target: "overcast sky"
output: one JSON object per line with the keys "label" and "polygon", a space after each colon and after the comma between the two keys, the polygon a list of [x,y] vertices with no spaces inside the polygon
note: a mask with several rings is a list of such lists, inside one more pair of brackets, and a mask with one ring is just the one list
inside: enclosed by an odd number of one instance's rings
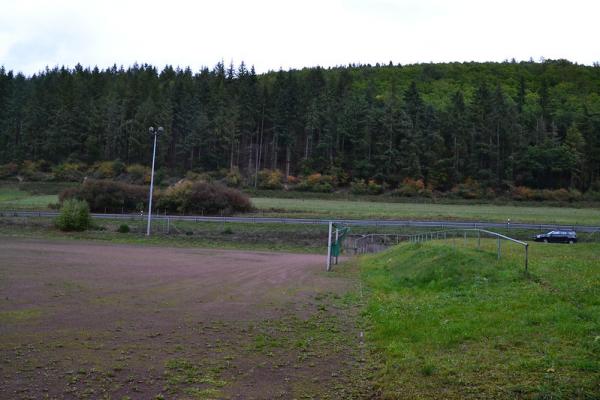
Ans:
{"label": "overcast sky", "polygon": [[114,64],[128,66],[135,62],[153,64],[161,68],[167,64],[198,69],[205,65],[211,67],[221,60],[238,64],[241,60],[256,67],[258,72],[318,65],[327,66],[355,63],[391,62],[404,64],[424,62],[530,60],[565,58],[578,63],[589,64],[600,61],[598,22],[600,18],[600,2],[592,0],[447,0],[340,0],[190,1],[172,0],[150,1],[108,0],[99,1],[71,0],[0,0],[0,64],[11,70],[32,74],[48,66],[65,65],[71,67],[77,63],[104,68]]}

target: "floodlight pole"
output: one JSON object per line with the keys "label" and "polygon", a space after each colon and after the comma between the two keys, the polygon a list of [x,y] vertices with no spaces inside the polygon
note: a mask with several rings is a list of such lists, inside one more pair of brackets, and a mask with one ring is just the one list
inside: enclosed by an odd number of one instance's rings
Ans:
{"label": "floodlight pole", "polygon": [[155,131],[154,127],[149,127],[149,133],[154,136],[153,153],[152,160],[151,179],[149,195],[149,203],[148,216],[147,229],[146,236],[150,236],[151,224],[152,205],[153,193],[153,183],[155,163],[155,157],[157,140],[157,136],[164,131],[163,127],[158,127]]}

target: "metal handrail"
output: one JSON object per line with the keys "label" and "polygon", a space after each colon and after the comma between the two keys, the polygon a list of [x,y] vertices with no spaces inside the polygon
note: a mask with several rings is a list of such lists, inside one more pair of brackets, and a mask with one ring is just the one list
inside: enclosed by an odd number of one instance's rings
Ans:
{"label": "metal handrail", "polygon": [[440,234],[443,234],[443,239],[447,239],[447,233],[460,232],[464,232],[466,241],[466,232],[472,231],[478,232],[478,248],[480,248],[481,232],[498,238],[497,250],[498,252],[498,260],[501,256],[501,246],[500,239],[507,240],[518,244],[524,246],[525,250],[525,257],[524,264],[526,274],[528,271],[528,249],[529,245],[527,242],[521,241],[499,233],[482,229],[470,229],[457,229],[438,231],[422,233],[410,235],[411,242],[415,243],[419,243],[436,239],[440,239]]}

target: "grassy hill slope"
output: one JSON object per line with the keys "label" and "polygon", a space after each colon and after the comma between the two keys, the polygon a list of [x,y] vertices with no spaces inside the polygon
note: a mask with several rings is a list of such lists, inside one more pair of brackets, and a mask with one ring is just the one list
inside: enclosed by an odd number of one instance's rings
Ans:
{"label": "grassy hill slope", "polygon": [[361,269],[368,299],[365,313],[369,327],[365,336],[378,364],[376,381],[383,398],[596,398],[600,392],[600,251],[599,245],[531,245],[531,275],[524,275],[521,254],[508,255],[498,262],[494,253],[454,247],[441,243],[402,245],[380,254],[362,259]]}

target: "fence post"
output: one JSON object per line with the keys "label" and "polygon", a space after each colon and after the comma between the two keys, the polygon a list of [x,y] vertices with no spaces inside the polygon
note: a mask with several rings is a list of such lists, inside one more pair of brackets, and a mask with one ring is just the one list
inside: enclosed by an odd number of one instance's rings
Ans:
{"label": "fence post", "polygon": [[480,242],[481,236],[481,232],[478,228],[477,233],[478,231],[478,250],[480,250]]}
{"label": "fence post", "polygon": [[497,242],[497,258],[500,259],[501,255],[501,250],[500,237],[498,237]]}
{"label": "fence post", "polygon": [[525,272],[528,273],[528,244],[526,244],[525,247]]}
{"label": "fence post", "polygon": [[333,223],[330,221],[328,225],[328,244],[327,257],[326,270],[330,272],[331,266],[331,253],[332,227]]}
{"label": "fence post", "polygon": [[465,229],[464,234],[464,243],[466,247],[467,241],[467,232]]}
{"label": "fence post", "polygon": [[[335,231],[336,235],[335,234],[336,238],[336,245],[340,246],[339,245],[339,242],[338,244],[339,238],[339,228],[336,228],[336,233]],[[338,263],[338,257],[336,254],[335,261],[336,266]]]}

